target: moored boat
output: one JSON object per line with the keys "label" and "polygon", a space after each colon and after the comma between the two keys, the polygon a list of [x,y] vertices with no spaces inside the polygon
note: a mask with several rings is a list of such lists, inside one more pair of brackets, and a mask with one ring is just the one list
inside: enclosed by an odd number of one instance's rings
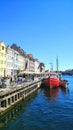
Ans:
{"label": "moored boat", "polygon": [[47,87],[51,88],[60,87],[58,86],[65,88],[65,89],[68,88],[68,81],[66,80],[62,80],[61,78],[61,74],[57,73],[53,73],[49,74],[49,77],[44,80],[44,85]]}
{"label": "moored boat", "polygon": [[67,89],[68,87],[68,81],[66,80],[60,80],[60,82],[59,86],[64,88]]}
{"label": "moored boat", "polygon": [[60,82],[59,78],[59,74],[55,73],[53,73],[49,74],[49,77],[44,80],[44,85],[50,88],[60,87],[59,86]]}
{"label": "moored boat", "polygon": [[68,84],[67,80],[62,80],[61,77],[61,73],[59,73],[58,68],[58,56],[56,60],[57,66],[57,71],[55,72],[52,71],[53,69],[53,67],[52,63],[50,63],[51,65],[51,71],[50,72],[46,72],[48,73],[48,79],[47,77],[44,81],[44,85],[50,88],[53,88],[61,86],[61,87],[68,88],[67,86]]}

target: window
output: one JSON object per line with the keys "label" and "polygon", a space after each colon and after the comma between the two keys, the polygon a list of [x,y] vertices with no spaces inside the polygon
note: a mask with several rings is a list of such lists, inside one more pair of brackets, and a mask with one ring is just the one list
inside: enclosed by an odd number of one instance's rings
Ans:
{"label": "window", "polygon": [[1,72],[3,72],[3,68],[1,68]]}
{"label": "window", "polygon": [[4,64],[6,64],[6,61],[4,61]]}
{"label": "window", "polygon": [[4,50],[4,46],[2,46],[2,50]]}
{"label": "window", "polygon": [[1,59],[1,64],[3,64],[3,61]]}
{"label": "window", "polygon": [[3,57],[3,53],[1,53],[2,58]]}

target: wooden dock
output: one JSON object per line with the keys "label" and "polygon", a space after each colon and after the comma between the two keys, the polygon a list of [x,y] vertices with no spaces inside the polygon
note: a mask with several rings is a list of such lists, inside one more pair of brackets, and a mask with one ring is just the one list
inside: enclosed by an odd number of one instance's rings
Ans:
{"label": "wooden dock", "polygon": [[14,85],[3,89],[2,87],[0,90],[0,114],[1,114],[7,109],[19,101],[26,98],[27,96],[31,94],[35,91],[40,88],[42,81],[42,79],[37,79],[39,80],[35,80],[31,82],[25,82],[20,84],[16,84]]}

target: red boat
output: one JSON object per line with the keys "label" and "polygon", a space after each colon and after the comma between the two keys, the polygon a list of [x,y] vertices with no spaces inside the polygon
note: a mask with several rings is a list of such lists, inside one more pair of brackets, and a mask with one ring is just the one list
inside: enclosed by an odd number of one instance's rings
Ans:
{"label": "red boat", "polygon": [[50,74],[50,76],[44,80],[44,84],[48,87],[50,88],[59,87],[60,82],[59,77],[60,76],[56,73],[52,73],[54,74]]}
{"label": "red boat", "polygon": [[53,88],[61,86],[61,87],[66,88],[67,88],[67,84],[68,84],[67,80],[61,80],[61,74],[57,73],[53,73],[49,74],[50,76],[44,80],[45,87],[46,86],[50,88]]}

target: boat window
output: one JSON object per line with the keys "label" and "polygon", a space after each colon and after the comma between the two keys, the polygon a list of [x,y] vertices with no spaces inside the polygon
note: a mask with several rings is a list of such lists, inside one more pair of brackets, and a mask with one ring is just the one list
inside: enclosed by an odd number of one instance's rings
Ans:
{"label": "boat window", "polygon": [[56,74],[52,74],[49,76],[56,78],[57,78],[57,75]]}

